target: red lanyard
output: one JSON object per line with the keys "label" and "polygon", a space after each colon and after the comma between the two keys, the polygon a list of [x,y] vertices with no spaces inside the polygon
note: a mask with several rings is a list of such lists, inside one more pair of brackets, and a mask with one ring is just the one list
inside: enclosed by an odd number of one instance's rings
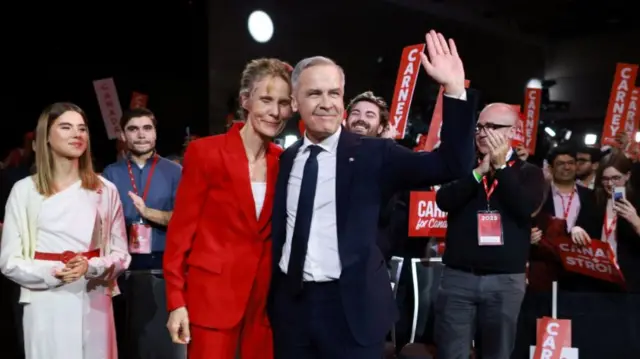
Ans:
{"label": "red lanyard", "polygon": [[[487,202],[487,206],[489,209],[490,205],[490,198],[493,193],[495,190],[498,184],[498,180],[496,179],[493,180],[491,187],[488,186],[488,181],[485,175],[482,179],[484,189],[486,194]],[[514,164],[515,161],[509,161],[507,165],[510,167]]]}
{"label": "red lanyard", "polygon": [[[146,201],[150,186],[152,177],[159,157],[158,155],[154,155],[153,160],[147,179],[143,194],[142,199]],[[127,165],[131,183],[134,193],[139,196],[138,187],[137,189],[135,178],[133,174],[131,162],[132,161],[128,160]]]}
{"label": "red lanyard", "polygon": [[566,207],[565,206],[565,199],[563,195],[561,193],[560,196],[562,202],[563,212],[563,219],[567,219],[569,214],[572,202],[576,191],[575,192],[575,188],[574,188],[568,200],[568,203]]}
{"label": "red lanyard", "polygon": [[608,217],[606,211],[605,213],[604,230],[605,238],[605,242],[608,242],[610,237],[616,226],[617,222],[617,215],[614,215],[614,217],[612,221],[611,220],[611,225],[608,224]]}

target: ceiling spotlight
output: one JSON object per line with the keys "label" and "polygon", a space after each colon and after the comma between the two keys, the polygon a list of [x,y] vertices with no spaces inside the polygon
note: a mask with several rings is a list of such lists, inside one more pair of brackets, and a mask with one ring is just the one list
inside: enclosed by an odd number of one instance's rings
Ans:
{"label": "ceiling spotlight", "polygon": [[545,127],[545,131],[549,136],[554,137],[556,136],[556,132],[551,128],[549,127]]}
{"label": "ceiling spotlight", "polygon": [[596,143],[597,137],[595,134],[586,134],[584,140],[584,141],[586,145],[593,145]]}
{"label": "ceiling spotlight", "polygon": [[273,23],[270,17],[267,13],[263,11],[258,10],[251,13],[248,19],[248,30],[253,39],[257,42],[261,43],[265,43],[269,41],[272,37],[274,32],[274,28]]}

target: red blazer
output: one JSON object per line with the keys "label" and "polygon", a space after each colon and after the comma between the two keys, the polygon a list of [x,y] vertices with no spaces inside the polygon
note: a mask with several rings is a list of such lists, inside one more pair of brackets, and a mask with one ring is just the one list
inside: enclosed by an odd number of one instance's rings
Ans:
{"label": "red blazer", "polygon": [[282,149],[271,143],[266,153],[267,169],[267,189],[264,204],[259,218],[256,218],[256,211],[250,182],[249,165],[239,131],[242,123],[231,128],[227,134],[202,138],[190,143],[185,155],[182,179],[178,188],[173,214],[168,227],[163,267],[166,286],[168,311],[184,306],[188,307],[190,323],[212,328],[231,328],[238,324],[243,316],[256,274],[270,281],[270,272],[258,271],[259,261],[266,256],[270,264],[271,252],[271,219],[273,198],[278,169],[278,159]]}

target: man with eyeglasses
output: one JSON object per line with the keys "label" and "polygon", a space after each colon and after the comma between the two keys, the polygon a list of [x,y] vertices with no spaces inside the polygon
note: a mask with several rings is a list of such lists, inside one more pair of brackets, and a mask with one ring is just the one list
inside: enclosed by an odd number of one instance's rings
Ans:
{"label": "man with eyeglasses", "polygon": [[443,257],[444,268],[439,291],[435,306],[436,310],[435,328],[438,359],[469,358],[471,339],[475,336],[482,358],[491,359],[506,359],[510,357],[515,343],[519,311],[525,292],[525,271],[529,253],[530,241],[531,216],[540,206],[545,181],[540,168],[520,160],[510,144],[519,115],[510,105],[501,103],[487,105],[480,114],[477,124],[475,137],[478,156],[478,166],[468,176],[441,187],[436,196],[437,206],[448,214],[447,247]]}

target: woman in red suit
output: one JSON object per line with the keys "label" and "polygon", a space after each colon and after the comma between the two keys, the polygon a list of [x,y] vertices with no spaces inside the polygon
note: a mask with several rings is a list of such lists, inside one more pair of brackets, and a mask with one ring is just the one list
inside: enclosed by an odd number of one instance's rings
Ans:
{"label": "woman in red suit", "polygon": [[177,193],[174,211],[168,229],[164,259],[164,273],[166,284],[167,304],[170,315],[167,325],[174,342],[188,344],[189,359],[235,359],[238,355],[243,359],[272,358],[272,342],[270,325],[265,310],[271,274],[271,216],[273,195],[278,169],[278,157],[282,150],[271,141],[281,132],[292,113],[290,103],[290,65],[276,59],[261,59],[251,61],[244,70],[241,81],[240,100],[246,123],[234,125],[226,134],[202,138],[190,143],[185,154],[183,174]]}

